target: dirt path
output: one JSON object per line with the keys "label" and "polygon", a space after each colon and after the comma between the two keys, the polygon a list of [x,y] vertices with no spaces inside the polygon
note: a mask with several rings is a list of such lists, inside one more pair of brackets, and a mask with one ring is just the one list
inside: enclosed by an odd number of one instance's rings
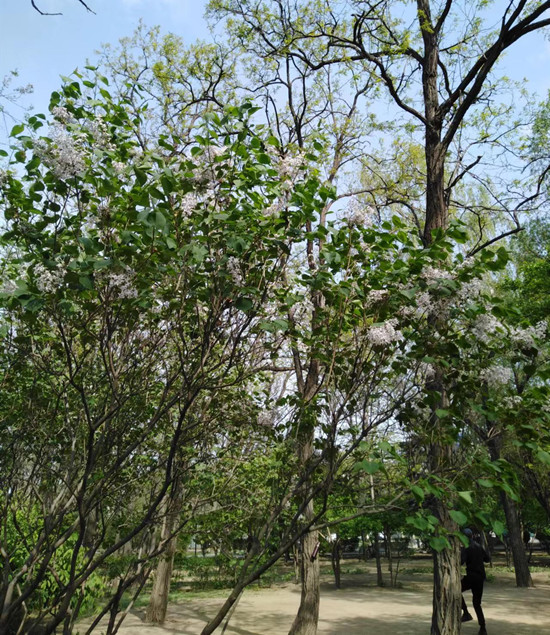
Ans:
{"label": "dirt path", "polygon": [[[352,584],[336,592],[328,583],[323,585],[318,635],[428,635],[430,630],[431,608],[431,590],[427,580],[406,581],[404,590],[361,586],[361,575]],[[550,635],[550,582],[547,574],[534,575],[537,587],[533,589],[517,589],[509,579],[486,584],[483,602],[489,635]],[[298,608],[300,595],[299,588],[293,585],[269,589],[247,591],[242,598],[226,631],[226,635],[286,635]],[[199,635],[204,625],[222,603],[224,598],[196,598],[169,606],[167,619],[163,627],[152,627],[141,622],[142,613],[137,612],[128,616],[120,630],[120,635]],[[463,635],[475,635],[479,629],[474,621],[463,625]],[[471,609],[471,594],[466,594],[466,600]],[[101,628],[93,632],[101,635]]]}

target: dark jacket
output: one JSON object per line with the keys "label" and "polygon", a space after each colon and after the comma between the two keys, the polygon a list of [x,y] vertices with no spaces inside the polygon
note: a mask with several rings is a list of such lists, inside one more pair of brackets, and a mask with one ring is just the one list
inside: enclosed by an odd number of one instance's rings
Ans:
{"label": "dark jacket", "polygon": [[463,548],[461,554],[461,564],[466,566],[466,571],[467,575],[471,575],[485,579],[486,577],[484,562],[490,562],[490,557],[482,546],[473,540],[470,540],[470,544],[467,548]]}

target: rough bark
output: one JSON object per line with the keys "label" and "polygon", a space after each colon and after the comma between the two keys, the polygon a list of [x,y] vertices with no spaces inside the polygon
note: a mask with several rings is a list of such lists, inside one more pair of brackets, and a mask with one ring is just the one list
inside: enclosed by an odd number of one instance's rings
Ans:
{"label": "rough bark", "polygon": [[[317,633],[320,599],[320,577],[319,560],[316,553],[318,549],[318,531],[311,531],[304,536],[302,553],[301,566],[302,585],[300,606],[293,624],[288,635],[313,635]],[[305,515],[308,521],[313,515],[313,503],[311,501]]]}
{"label": "rough bark", "polygon": [[[456,635],[460,633],[461,625],[461,596],[460,573],[460,545],[458,539],[450,537],[451,547],[438,552],[434,552],[434,579],[431,635]],[[445,506],[440,505],[440,513],[447,517],[447,524],[450,524]]]}
{"label": "rough bark", "polygon": [[165,621],[168,603],[174,558],[177,547],[177,529],[180,519],[182,504],[182,486],[180,480],[176,478],[171,493],[166,502],[166,511],[161,534],[161,541],[166,543],[165,549],[159,560],[148,606],[146,612],[146,621],[150,623],[161,624]]}
{"label": "rough bark", "polygon": [[534,586],[529,568],[527,555],[525,551],[522,535],[520,521],[515,502],[502,491],[501,500],[505,514],[508,531],[509,546],[511,550],[515,573],[516,583],[517,587],[530,587]]}
{"label": "rough bark", "polygon": [[[507,560],[508,558],[508,550],[511,551],[515,573],[517,587],[532,587],[533,583],[529,569],[528,560],[524,546],[519,516],[515,502],[504,492],[500,492],[500,499],[504,510],[508,534],[506,542],[507,552]],[[499,435],[491,438],[488,444],[489,452],[492,460],[497,461],[501,456],[502,437]]]}
{"label": "rough bark", "polygon": [[[288,635],[316,635],[317,629],[320,600],[320,571],[318,554],[319,546],[319,536],[318,531],[312,530],[305,534],[302,543],[301,574],[301,602],[296,617]],[[313,454],[314,442],[314,429],[312,427],[302,433],[299,445],[299,457],[301,467],[306,471]],[[311,499],[307,504],[303,514],[306,523],[311,523],[315,517],[314,503]],[[304,486],[307,497],[310,485],[308,477]]]}

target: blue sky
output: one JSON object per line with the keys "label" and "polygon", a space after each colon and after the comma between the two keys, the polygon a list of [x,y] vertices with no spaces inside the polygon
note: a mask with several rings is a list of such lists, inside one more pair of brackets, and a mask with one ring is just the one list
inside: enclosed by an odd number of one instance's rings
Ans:
{"label": "blue sky", "polygon": [[41,10],[51,12],[62,11],[62,16],[42,16],[32,9],[31,0],[0,0],[0,79],[16,68],[19,72],[18,84],[34,84],[34,93],[28,100],[38,112],[47,109],[50,93],[61,85],[59,75],[68,75],[78,66],[83,66],[87,58],[93,60],[95,51],[104,43],[115,43],[122,37],[131,35],[141,18],[147,26],[160,25],[166,32],[171,31],[181,36],[186,42],[209,38],[209,33],[203,17],[205,0],[87,0],[87,4],[95,11],[95,15],[87,12],[76,0],[34,0]]}
{"label": "blue sky", "polygon": [[[141,18],[147,26],[161,25],[163,32],[173,31],[187,42],[210,37],[203,17],[206,0],[87,0],[95,15],[89,13],[75,0],[34,0],[43,11],[63,11],[62,16],[41,16],[32,9],[30,0],[0,0],[0,79],[13,69],[19,69],[19,84],[33,83],[35,91],[28,101],[39,111],[46,111],[50,93],[58,88],[61,75],[67,75],[78,66],[83,66],[87,58],[94,60],[94,52],[104,43],[116,43],[121,37],[131,35]],[[541,99],[550,88],[550,42],[539,33],[530,36],[517,44],[501,65],[501,70],[515,79],[529,78],[529,88],[537,92]],[[6,133],[0,121],[0,137]]]}

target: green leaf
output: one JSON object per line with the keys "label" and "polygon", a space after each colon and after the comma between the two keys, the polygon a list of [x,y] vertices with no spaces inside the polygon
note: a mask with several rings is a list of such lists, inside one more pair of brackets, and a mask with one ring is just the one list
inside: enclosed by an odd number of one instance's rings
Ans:
{"label": "green leaf", "polygon": [[543,463],[547,465],[550,465],[550,453],[546,451],[540,449],[537,453],[537,458]]}
{"label": "green leaf", "polygon": [[372,475],[378,472],[382,467],[381,462],[364,460],[355,464],[353,469],[357,472],[360,471],[365,472],[368,474]]}
{"label": "green leaf", "polygon": [[416,499],[421,502],[425,499],[425,494],[424,489],[416,485],[412,485],[414,486],[411,486],[411,490]]}
{"label": "green leaf", "polygon": [[472,504],[472,492],[470,491],[459,491],[458,493],[459,497],[466,501],[467,503]]}
{"label": "green leaf", "polygon": [[477,480],[478,484],[481,485],[481,486],[489,489],[494,487],[494,484],[491,480],[481,478]]}
{"label": "green leaf", "polygon": [[14,137],[18,135],[22,132],[24,131],[25,127],[23,124],[16,124],[12,129],[9,136]]}
{"label": "green leaf", "polygon": [[441,419],[449,416],[450,415],[450,411],[449,410],[441,409],[436,409],[435,414]]}
{"label": "green leaf", "polygon": [[246,297],[240,297],[236,302],[235,304],[236,308],[244,312],[248,312],[253,307],[253,303],[251,299]]}
{"label": "green leaf", "polygon": [[446,537],[437,536],[430,538],[429,543],[434,550],[439,553],[450,546]]}
{"label": "green leaf", "polygon": [[90,290],[94,288],[92,279],[88,276],[80,276],[79,278],[79,282],[82,287]]}
{"label": "green leaf", "polygon": [[449,513],[450,517],[460,526],[461,526],[465,525],[467,521],[467,517],[464,513],[457,510],[450,510]]}
{"label": "green leaf", "polygon": [[502,536],[506,530],[506,527],[504,523],[498,520],[494,520],[492,524],[492,529],[497,536]]}
{"label": "green leaf", "polygon": [[164,215],[159,211],[158,210],[155,214],[155,219],[154,223],[155,227],[159,229],[163,229],[166,225],[166,219]]}

